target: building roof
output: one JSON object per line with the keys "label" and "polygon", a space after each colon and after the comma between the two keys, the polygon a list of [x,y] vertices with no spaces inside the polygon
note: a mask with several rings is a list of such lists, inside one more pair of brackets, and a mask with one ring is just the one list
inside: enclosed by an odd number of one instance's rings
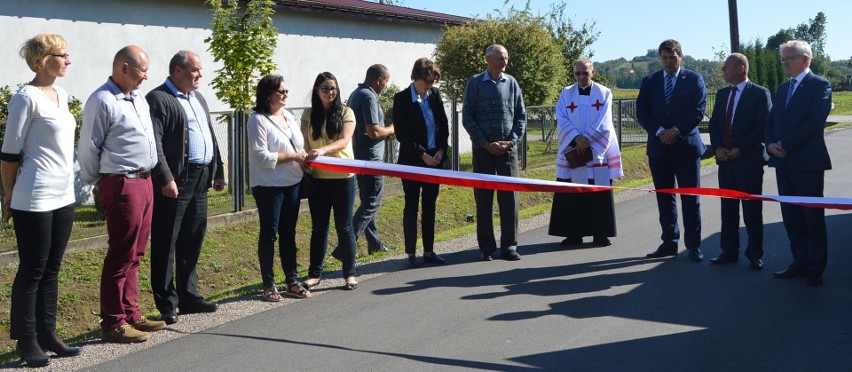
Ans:
{"label": "building roof", "polygon": [[405,7],[358,0],[275,0],[276,8],[304,12],[342,14],[361,18],[376,19],[398,22],[404,22],[437,25],[461,25],[468,22],[470,18],[435,12],[414,9]]}

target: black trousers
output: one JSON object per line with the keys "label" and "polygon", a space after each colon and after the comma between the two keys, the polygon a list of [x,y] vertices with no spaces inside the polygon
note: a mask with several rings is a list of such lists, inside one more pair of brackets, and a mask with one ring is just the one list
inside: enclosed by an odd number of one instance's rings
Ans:
{"label": "black trousers", "polygon": [[72,204],[55,210],[46,212],[30,212],[12,209],[12,213],[20,264],[12,286],[10,339],[26,339],[35,337],[39,333],[55,333],[58,290],[58,274],[71,232],[74,218],[74,205]]}
{"label": "black trousers", "polygon": [[[494,233],[492,216],[493,212],[494,190],[474,188],[474,192],[477,214],[477,239],[480,250],[484,253],[490,253],[495,251],[497,247]],[[497,191],[497,199],[499,210],[501,228],[500,245],[501,250],[515,250],[517,245],[518,218],[519,212],[519,197],[518,192],[504,191]],[[518,177],[518,166],[517,153],[514,148],[499,156],[493,156],[484,149],[478,148],[473,150],[473,171],[476,173]]]}
{"label": "black trousers", "polygon": [[201,250],[207,226],[208,192],[207,182],[209,170],[207,166],[189,165],[187,183],[178,186],[179,195],[176,199],[163,197],[161,190],[155,188],[150,254],[151,262],[151,284],[156,306],[161,314],[175,313],[178,306],[183,307],[192,306],[204,300],[198,292],[198,282],[196,266]]}
{"label": "black trousers", "polygon": [[434,247],[436,210],[436,203],[439,192],[439,185],[435,184],[403,179],[402,182],[405,202],[403,213],[403,228],[405,244],[405,250],[407,254],[415,254],[416,249],[417,235],[418,205],[421,204],[421,190],[422,192],[422,206],[421,223],[423,248],[424,252],[432,252]]}
{"label": "black trousers", "polygon": [[[723,253],[735,256],[739,254],[740,248],[739,226],[740,222],[740,204],[742,207],[742,213],[748,239],[745,254],[748,259],[754,260],[763,258],[763,231],[762,202],[729,198],[721,198],[721,222],[720,243]],[[763,166],[747,166],[739,159],[721,163],[718,172],[719,188],[737,190],[752,194],[762,194],[763,174]]]}

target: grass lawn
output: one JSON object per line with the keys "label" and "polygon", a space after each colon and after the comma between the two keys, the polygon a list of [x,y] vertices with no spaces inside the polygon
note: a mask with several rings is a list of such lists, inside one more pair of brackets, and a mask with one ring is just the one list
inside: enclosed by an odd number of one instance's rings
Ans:
{"label": "grass lawn", "polygon": [[832,97],[832,101],[835,105],[835,109],[829,114],[834,115],[852,115],[852,92],[848,91],[842,92],[833,92]]}

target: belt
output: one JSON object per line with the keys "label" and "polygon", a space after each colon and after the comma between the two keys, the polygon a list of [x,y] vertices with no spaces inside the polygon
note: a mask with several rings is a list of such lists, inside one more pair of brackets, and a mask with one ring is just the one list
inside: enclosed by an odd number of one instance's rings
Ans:
{"label": "belt", "polygon": [[102,174],[100,175],[107,177],[122,177],[130,179],[136,179],[138,178],[145,179],[149,178],[151,174],[151,170],[142,170],[138,171],[129,172],[124,174],[114,174],[110,173]]}

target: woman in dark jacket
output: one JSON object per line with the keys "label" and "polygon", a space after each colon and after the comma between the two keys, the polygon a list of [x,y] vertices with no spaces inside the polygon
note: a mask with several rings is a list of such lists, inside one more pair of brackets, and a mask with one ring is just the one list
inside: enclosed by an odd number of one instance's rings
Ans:
{"label": "woman in dark jacket", "polygon": [[[397,139],[400,144],[398,164],[440,169],[446,157],[449,131],[447,118],[439,90],[432,85],[440,79],[440,72],[435,63],[427,58],[420,58],[415,62],[411,76],[412,82],[409,87],[394,96],[393,111],[393,119]],[[417,262],[415,253],[417,238],[417,214],[422,190],[422,239],[424,251],[424,261],[439,264],[446,263],[445,259],[433,252],[436,202],[440,185],[404,179],[402,181],[405,198],[403,221],[405,245],[409,267],[417,267]]]}

